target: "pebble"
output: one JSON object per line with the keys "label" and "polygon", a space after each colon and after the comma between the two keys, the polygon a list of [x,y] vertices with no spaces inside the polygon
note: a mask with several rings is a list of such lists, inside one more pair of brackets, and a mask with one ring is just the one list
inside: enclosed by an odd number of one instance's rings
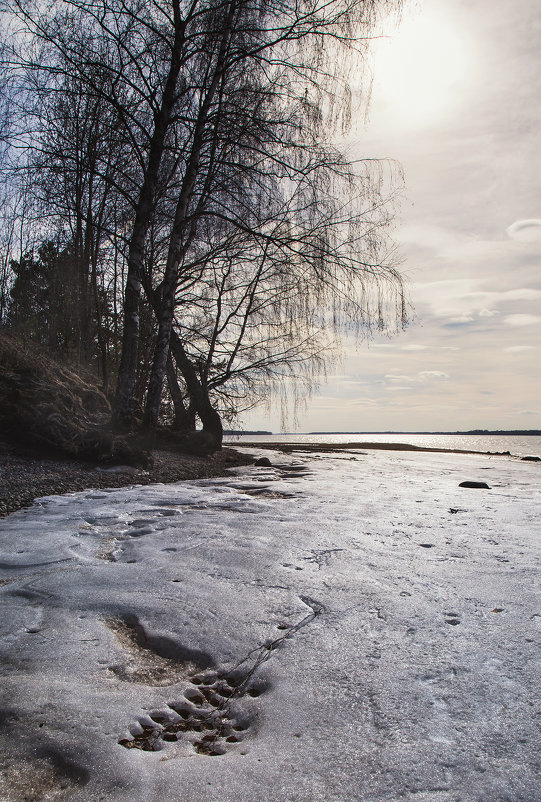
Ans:
{"label": "pebble", "polygon": [[[44,453],[38,453],[0,440],[0,518],[20,509],[31,506],[34,500],[41,497],[98,488],[123,487],[134,483],[133,470],[119,472],[98,471],[96,463],[86,463],[58,456],[50,457]],[[154,465],[150,470],[138,472],[137,483],[141,484],[174,482],[189,479],[208,478],[227,475],[226,471],[234,464],[250,464],[252,460],[227,447],[208,458],[162,450],[154,451]]]}

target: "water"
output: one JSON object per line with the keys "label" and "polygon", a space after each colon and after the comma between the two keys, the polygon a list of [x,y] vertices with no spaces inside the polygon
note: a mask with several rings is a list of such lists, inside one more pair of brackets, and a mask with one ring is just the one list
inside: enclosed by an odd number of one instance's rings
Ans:
{"label": "water", "polygon": [[319,444],[317,443],[336,444],[363,442],[399,443],[432,448],[457,449],[484,452],[507,452],[519,456],[541,456],[541,437],[537,436],[434,434],[380,434],[365,433],[361,434],[296,434],[250,435],[230,436],[226,439],[231,445],[274,443]]}

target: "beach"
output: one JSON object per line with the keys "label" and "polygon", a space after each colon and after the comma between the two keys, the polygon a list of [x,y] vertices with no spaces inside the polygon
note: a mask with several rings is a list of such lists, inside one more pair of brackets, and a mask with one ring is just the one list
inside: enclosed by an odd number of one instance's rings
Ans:
{"label": "beach", "polygon": [[31,506],[36,498],[94,488],[124,487],[134,484],[162,483],[224,475],[231,466],[252,462],[250,458],[243,457],[238,451],[228,448],[209,456],[190,455],[173,450],[159,449],[154,450],[150,464],[144,467],[122,464],[107,464],[70,458],[60,453],[52,454],[49,450],[15,444],[0,438],[0,518],[25,507]]}
{"label": "beach", "polygon": [[[314,802],[479,802],[540,800],[538,756],[541,673],[539,666],[539,525],[541,505],[539,464],[506,456],[362,449],[281,453],[261,448],[241,449],[248,457],[266,457],[270,465],[233,467],[222,477],[109,489],[99,488],[42,499],[0,521],[3,680],[0,797],[8,802],[43,799],[206,802]],[[459,487],[466,480],[489,486],[485,488]]]}

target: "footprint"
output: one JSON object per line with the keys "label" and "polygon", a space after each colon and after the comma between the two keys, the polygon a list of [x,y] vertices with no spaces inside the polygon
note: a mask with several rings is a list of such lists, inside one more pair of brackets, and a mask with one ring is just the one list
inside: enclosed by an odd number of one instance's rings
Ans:
{"label": "footprint", "polygon": [[207,673],[194,675],[181,700],[169,702],[163,710],[151,711],[148,718],[144,716],[130,728],[132,738],[120,738],[118,743],[128,749],[136,748],[145,751],[160,751],[165,744],[188,739],[197,753],[209,756],[219,756],[225,754],[228,748],[242,741],[250,726],[251,719],[238,709],[243,695],[259,696],[268,686],[262,682],[249,682],[247,688],[243,690],[243,682],[247,676]]}
{"label": "footprint", "polygon": [[115,515],[111,515],[103,514],[105,515],[92,516],[86,515],[81,517],[85,522],[91,526],[110,526],[113,524],[117,523],[122,519]]}
{"label": "footprint", "polygon": [[154,686],[168,686],[184,680],[194,672],[208,668],[213,665],[213,658],[207,653],[186,647],[165,635],[150,631],[135,614],[127,614],[122,618],[112,618],[105,621],[106,626],[113,632],[125,652],[125,658],[121,663],[109,666],[109,671],[122,681],[138,683]]}
{"label": "footprint", "polygon": [[[117,742],[126,748],[136,748],[146,751],[156,751],[163,748],[165,742],[173,742],[188,738],[195,751],[202,755],[215,756],[223,755],[231,746],[240,742],[255,721],[254,703],[249,701],[247,697],[256,699],[270,689],[270,683],[254,674],[285,641],[325,611],[322,604],[308,596],[299,596],[299,600],[311,611],[294,625],[289,627],[281,626],[288,631],[274,640],[266,641],[240,661],[235,669],[220,672],[200,663],[199,670],[191,671],[190,680],[181,700],[169,702],[164,710],[153,711],[150,716],[139,720],[130,730],[132,738],[122,738]],[[151,643],[148,633],[144,633],[146,646],[152,645],[159,655],[164,651],[157,651],[158,639],[154,635]],[[137,626],[133,626],[131,637],[137,636]]]}
{"label": "footprint", "polygon": [[[151,526],[141,526],[141,527],[129,529],[122,533],[123,535],[135,538],[151,534],[155,531]],[[134,526],[131,523],[130,526]]]}
{"label": "footprint", "polygon": [[[157,507],[157,508],[146,510],[140,510],[140,513],[145,514],[158,515],[162,517],[168,517],[177,516],[181,514],[180,510],[168,508],[163,508]],[[149,523],[155,522],[155,519],[146,521]]]}
{"label": "footprint", "polygon": [[295,493],[282,492],[284,491],[271,490],[267,488],[263,488],[255,490],[245,490],[246,494],[260,498],[273,499],[291,499],[296,497]]}

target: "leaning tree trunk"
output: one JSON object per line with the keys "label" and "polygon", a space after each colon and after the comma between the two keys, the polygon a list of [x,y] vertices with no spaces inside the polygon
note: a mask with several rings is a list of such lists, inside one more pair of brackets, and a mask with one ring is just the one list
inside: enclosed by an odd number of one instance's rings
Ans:
{"label": "leaning tree trunk", "polygon": [[183,375],[186,387],[194,405],[203,427],[202,436],[202,445],[211,450],[220,450],[222,446],[223,434],[223,427],[220,415],[213,407],[209,397],[207,388],[202,384],[187,354],[177,333],[173,330],[171,334],[171,348],[176,362]]}
{"label": "leaning tree trunk", "polygon": [[188,433],[194,432],[196,427],[195,422],[196,411],[190,401],[188,408],[186,408],[181,390],[179,386],[174,366],[172,357],[170,352],[167,362],[167,377],[169,392],[173,403],[174,411],[174,419],[171,427],[174,431]]}
{"label": "leaning tree trunk", "polygon": [[145,241],[151,223],[159,172],[165,145],[165,138],[171,122],[172,114],[177,97],[177,85],[182,61],[181,54],[185,31],[185,24],[180,18],[179,0],[174,0],[173,5],[175,28],[175,38],[171,54],[171,61],[159,112],[155,117],[154,128],[149,149],[147,166],[136,209],[135,219],[129,246],[126,285],[124,299],[124,323],[122,349],[117,385],[115,404],[115,419],[119,424],[132,427],[135,408],[138,349],[139,341],[139,310],[143,273]]}
{"label": "leaning tree trunk", "polygon": [[160,286],[160,300],[157,312],[159,328],[153,367],[148,389],[143,424],[145,429],[154,429],[157,425],[172,331],[179,266],[192,238],[195,233],[194,222],[188,223],[188,213],[200,167],[201,155],[204,143],[204,136],[208,121],[209,113],[224,73],[227,48],[229,43],[236,4],[232,0],[217,56],[216,64],[212,78],[198,112],[197,120],[194,128],[191,149],[176,206],[164,276]]}
{"label": "leaning tree trunk", "polygon": [[[168,357],[172,354],[178,368],[181,371],[190,400],[191,414],[197,413],[202,424],[203,430],[194,434],[199,435],[199,443],[201,450],[213,451],[222,449],[223,427],[220,415],[213,407],[209,397],[208,390],[201,381],[190,359],[185,350],[181,340],[175,330],[171,327],[170,334],[170,350]],[[147,296],[156,314],[160,308],[161,294],[161,288],[152,290],[145,280],[145,288]],[[151,437],[154,427],[146,425],[147,434]]]}

